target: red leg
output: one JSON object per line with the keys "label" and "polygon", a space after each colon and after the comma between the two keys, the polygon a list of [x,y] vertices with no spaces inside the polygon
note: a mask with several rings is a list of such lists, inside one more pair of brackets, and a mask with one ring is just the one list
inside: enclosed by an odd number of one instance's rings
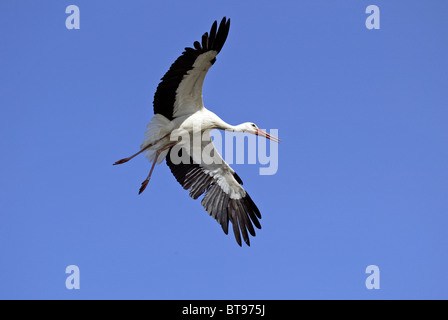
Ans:
{"label": "red leg", "polygon": [[150,171],[146,179],[143,181],[141,186],[139,190],[139,194],[141,194],[146,188],[148,184],[155,166],[156,162],[157,164],[158,157],[160,154],[160,150],[158,151],[157,152],[155,158]]}
{"label": "red leg", "polygon": [[139,191],[139,194],[141,194],[146,188],[148,184],[154,169],[158,159],[159,155],[164,151],[172,147],[178,143],[176,142],[160,149],[156,152],[155,158],[152,165],[151,169],[146,179],[143,181]]}
{"label": "red leg", "polygon": [[154,143],[149,145],[142,149],[140,151],[133,155],[129,157],[117,161],[112,165],[115,165],[122,164],[127,162],[138,155],[146,150],[160,141],[165,138],[169,136],[172,133],[170,133],[164,136],[160,139]]}

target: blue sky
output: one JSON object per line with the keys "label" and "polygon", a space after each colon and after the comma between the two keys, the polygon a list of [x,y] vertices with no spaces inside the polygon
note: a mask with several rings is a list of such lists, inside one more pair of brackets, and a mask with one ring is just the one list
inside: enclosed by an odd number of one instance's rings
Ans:
{"label": "blue sky", "polygon": [[[448,125],[447,1],[309,1],[82,1],[21,1],[4,0],[0,2],[0,150],[0,298],[41,299],[448,299],[448,186]],[[259,164],[233,165],[262,214],[262,229],[251,241],[252,247],[239,247],[185,190],[178,184],[165,164],[158,166],[146,191],[138,197],[137,192],[151,165],[142,156],[117,168],[111,163],[137,150],[152,114],[152,98],[158,82],[178,55],[225,15],[232,20],[229,38],[204,83],[204,101],[207,107],[232,124],[251,121],[266,129],[279,129],[279,171],[273,176],[259,176]],[[367,30],[365,8],[372,3],[381,9],[381,30]],[[78,265],[81,273],[81,290],[66,290],[67,265]],[[80,30],[66,30],[66,6],[76,4],[80,10]],[[366,290],[366,266],[377,265],[380,271],[380,290]]]}

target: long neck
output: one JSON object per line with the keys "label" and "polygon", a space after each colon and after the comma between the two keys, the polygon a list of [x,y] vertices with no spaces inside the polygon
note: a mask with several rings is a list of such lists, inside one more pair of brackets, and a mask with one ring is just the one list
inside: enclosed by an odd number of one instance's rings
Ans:
{"label": "long neck", "polygon": [[217,129],[225,130],[235,132],[242,132],[244,131],[243,124],[237,125],[231,125],[221,120],[222,122]]}
{"label": "long neck", "polygon": [[214,113],[210,112],[209,117],[213,124],[213,128],[222,130],[235,131],[242,131],[241,125],[238,125],[234,126],[229,124],[224,121]]}

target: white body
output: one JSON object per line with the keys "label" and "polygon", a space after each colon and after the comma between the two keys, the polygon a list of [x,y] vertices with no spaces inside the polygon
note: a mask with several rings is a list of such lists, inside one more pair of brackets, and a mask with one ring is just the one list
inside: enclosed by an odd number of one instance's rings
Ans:
{"label": "white body", "polygon": [[[150,144],[159,141],[155,144],[147,149],[146,156],[149,162],[153,162],[155,158],[157,150],[161,149],[177,141],[179,136],[186,131],[191,137],[195,129],[200,128],[202,140],[202,148],[212,142],[210,136],[207,137],[205,131],[213,129],[222,129],[236,131],[245,131],[246,124],[238,126],[232,126],[226,123],[215,114],[202,106],[199,110],[191,114],[180,116],[170,121],[160,114],[156,114],[151,120],[147,127],[146,136],[140,148],[143,149]],[[245,196],[246,192],[240,184],[233,177],[234,171],[221,157],[215,148],[214,153],[220,157],[220,162],[209,164],[199,163],[206,173],[215,178],[222,189],[233,199],[239,199]],[[160,164],[167,156],[169,150],[165,150],[157,157],[157,164]],[[194,154],[193,149],[188,150],[190,156]],[[166,135],[170,133],[170,135],[162,139]]]}

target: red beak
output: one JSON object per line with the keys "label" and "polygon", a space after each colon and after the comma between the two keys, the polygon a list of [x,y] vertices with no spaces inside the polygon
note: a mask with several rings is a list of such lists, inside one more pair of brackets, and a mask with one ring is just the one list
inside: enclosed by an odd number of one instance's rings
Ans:
{"label": "red beak", "polygon": [[278,143],[282,141],[281,140],[260,129],[257,129],[256,133],[254,134],[261,136],[262,136],[268,139]]}

